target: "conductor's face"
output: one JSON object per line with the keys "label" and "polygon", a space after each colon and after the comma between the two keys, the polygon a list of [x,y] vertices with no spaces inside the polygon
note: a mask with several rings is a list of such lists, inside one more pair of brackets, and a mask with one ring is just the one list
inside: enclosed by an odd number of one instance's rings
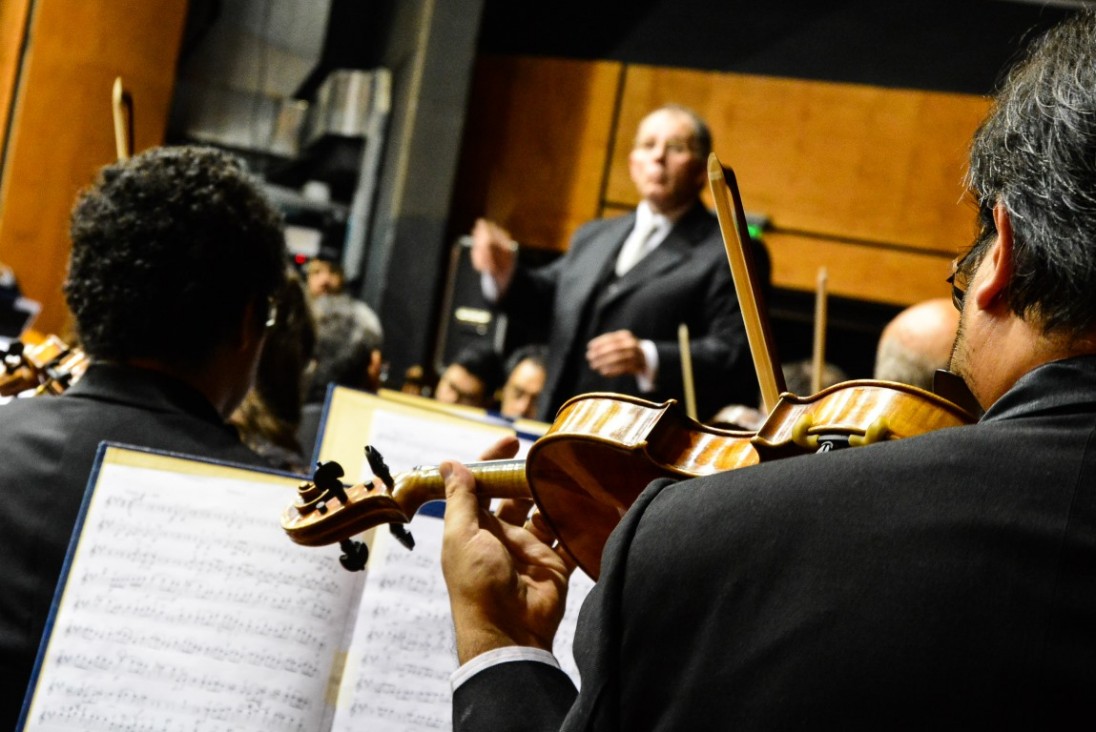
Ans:
{"label": "conductor's face", "polygon": [[694,125],[689,115],[679,111],[663,109],[650,114],[641,122],[629,160],[630,175],[639,193],[657,212],[670,213],[693,202],[705,183],[705,164],[697,155]]}

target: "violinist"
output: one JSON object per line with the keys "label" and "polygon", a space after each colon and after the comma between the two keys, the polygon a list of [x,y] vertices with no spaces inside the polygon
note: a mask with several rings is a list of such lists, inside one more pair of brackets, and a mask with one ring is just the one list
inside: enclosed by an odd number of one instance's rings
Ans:
{"label": "violinist", "polygon": [[59,396],[14,400],[0,407],[0,556],[4,556],[0,582],[0,729],[14,728],[71,534],[100,441],[107,440],[257,466],[266,464],[224,423],[250,388],[268,323],[274,317],[272,298],[284,282],[286,257],[280,216],[236,158],[208,148],[158,148],[104,168],[95,183],[80,195],[71,215],[72,250],[64,290],[82,346],[93,360],[80,381]]}
{"label": "violinist", "polygon": [[483,510],[464,466],[442,463],[448,497],[443,558],[462,668],[453,676],[456,730],[965,729],[1053,729],[1096,712],[1096,342],[1096,21],[1096,13],[1083,10],[1038,41],[1005,81],[972,143],[968,183],[978,203],[980,235],[957,262],[951,282],[961,321],[950,364],[987,411],[978,423],[852,449],[773,461],[688,481],[651,483],[626,513],[605,547],[599,580],[584,604],[574,642],[581,692],[556,666],[550,652],[572,563],[542,541],[541,526],[514,526]]}

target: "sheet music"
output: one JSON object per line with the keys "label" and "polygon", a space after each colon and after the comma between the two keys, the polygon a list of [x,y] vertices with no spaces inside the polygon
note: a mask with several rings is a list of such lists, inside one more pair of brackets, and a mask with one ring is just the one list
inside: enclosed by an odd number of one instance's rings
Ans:
{"label": "sheet music", "polygon": [[[420,512],[408,526],[416,541],[415,549],[409,552],[383,528],[378,529],[369,560],[368,576],[340,689],[333,731],[344,732],[366,729],[377,732],[422,732],[451,728],[451,693],[448,679],[457,666],[448,597],[440,567],[442,520]],[[393,474],[414,466],[435,465],[446,458],[473,462],[501,433],[475,421],[443,419],[425,410],[388,409],[382,404],[371,408],[365,440],[380,451]],[[584,574],[573,579],[566,615],[557,636],[557,654],[564,669],[578,681],[570,648],[577,609],[592,583]],[[363,455],[358,465],[344,464],[347,475],[362,481],[372,476]],[[350,429],[329,421],[324,430]],[[531,440],[522,440],[522,454],[528,450]],[[361,430],[361,417],[354,413],[356,429]]]}
{"label": "sheet music", "polygon": [[342,628],[360,576],[344,572],[329,552],[293,545],[281,530],[277,518],[293,498],[295,481],[286,478],[281,485],[254,482],[241,470],[231,476],[189,475],[107,462],[102,466],[47,649],[26,730],[154,730],[161,732],[276,730],[311,732],[321,729],[333,710],[324,702]]}
{"label": "sheet music", "polygon": [[[415,550],[409,551],[384,531],[379,531],[371,553],[368,583],[363,598],[340,690],[333,732],[403,732],[451,729],[451,697],[449,678],[457,664],[448,596],[440,566],[443,521],[437,518],[419,515],[410,525],[416,541]],[[565,671],[578,683],[578,678],[570,648],[579,605],[594,583],[579,570],[572,579],[565,616],[556,638],[555,653]]]}
{"label": "sheet music", "polygon": [[[369,443],[380,451],[393,474],[416,467],[436,465],[445,459],[455,459],[464,462],[476,461],[482,452],[493,444],[494,439],[486,437],[485,431],[473,429],[470,422],[466,430],[463,425],[431,419],[429,413],[419,416],[378,408],[373,413],[368,435]],[[372,474],[363,458],[359,481],[369,479]]]}

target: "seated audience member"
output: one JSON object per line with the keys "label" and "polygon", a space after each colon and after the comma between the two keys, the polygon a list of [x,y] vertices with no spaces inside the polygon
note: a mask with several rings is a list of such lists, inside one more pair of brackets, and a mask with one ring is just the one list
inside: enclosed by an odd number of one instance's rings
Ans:
{"label": "seated audience member", "polygon": [[503,377],[503,368],[499,355],[489,346],[476,345],[463,348],[446,367],[439,378],[435,392],[435,399],[440,402],[489,409],[495,405],[495,396]]}
{"label": "seated audience member", "polygon": [[530,345],[518,349],[508,358],[506,372],[508,376],[502,390],[499,410],[502,415],[509,418],[517,418],[534,419],[537,414],[537,403],[545,384],[546,372],[546,348],[541,345]]}
{"label": "seated audience member", "polygon": [[418,364],[414,364],[405,369],[403,381],[400,387],[400,392],[420,396],[431,397],[436,389],[437,378],[433,371],[428,371]]}
{"label": "seated audience member", "polygon": [[311,366],[315,345],[315,327],[303,283],[293,267],[287,267],[287,280],[275,298],[276,309],[259,362],[255,383],[229,421],[237,427],[245,444],[270,462],[273,468],[294,472],[308,472],[310,455],[305,455],[299,437],[307,373]]}
{"label": "seated audience member", "polygon": [[950,298],[937,298],[915,304],[902,311],[885,326],[878,344],[874,372],[874,379],[896,382],[932,390],[935,370],[947,368],[959,322],[959,315]]}
{"label": "seated audience member", "polygon": [[329,385],[333,384],[375,392],[379,387],[382,362],[383,331],[379,320],[373,311],[364,303],[344,294],[318,296],[312,302],[312,311],[316,332],[315,363],[309,379],[309,387],[306,397],[306,403],[323,403]]}
{"label": "seated audience member", "polygon": [[71,253],[64,291],[82,346],[92,360],[82,379],[59,396],[16,399],[0,407],[0,553],[5,559],[0,579],[0,728],[13,729],[98,445],[105,440],[263,467],[264,460],[241,443],[235,429],[225,423],[251,386],[265,337],[271,299],[284,282],[286,254],[281,218],[238,159],[210,148],[157,148],[104,168],[93,185],[81,194],[71,214]]}
{"label": "seated audience member", "polygon": [[305,270],[307,289],[310,297],[318,297],[322,295],[337,294],[343,293],[345,286],[345,279],[344,272],[340,264],[332,260],[316,258],[310,261],[306,266]]}
{"label": "seated audience member", "polygon": [[307,455],[314,449],[323,407],[330,384],[373,392],[379,388],[383,363],[383,331],[378,317],[366,304],[345,294],[334,294],[322,294],[312,299],[311,306],[316,336],[313,365],[308,380],[298,438]]}
{"label": "seated audience member", "polygon": [[[1096,13],[1082,9],[1043,36],[1007,75],[970,148],[969,189],[978,210],[978,232],[952,276],[954,300],[961,313],[950,365],[986,412],[979,422],[871,445],[768,461],[691,480],[628,485],[631,502],[603,549],[597,583],[585,599],[572,640],[582,686],[574,686],[551,653],[574,560],[535,522],[515,526],[486,511],[473,474],[455,462],[440,463],[447,494],[442,564],[449,592],[460,668],[453,676],[453,727],[457,732],[551,730],[1066,730],[1084,726],[1096,708],[1096,318]],[[620,476],[596,464],[579,464],[592,490]],[[483,457],[508,457],[519,447],[511,438]],[[618,508],[619,493],[602,490],[604,509]]]}

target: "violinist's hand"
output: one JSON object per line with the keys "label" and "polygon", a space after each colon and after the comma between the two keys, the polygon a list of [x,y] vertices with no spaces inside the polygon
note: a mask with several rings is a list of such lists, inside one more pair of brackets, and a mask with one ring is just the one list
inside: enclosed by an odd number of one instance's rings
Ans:
{"label": "violinist's hand", "polygon": [[479,272],[490,275],[495,281],[501,291],[505,289],[505,285],[509,283],[516,265],[517,244],[506,230],[494,222],[480,217],[475,223],[472,233],[471,261],[474,268]]}
{"label": "violinist's hand", "polygon": [[563,615],[568,579],[575,565],[539,538],[536,528],[528,529],[510,524],[490,513],[477,496],[472,474],[457,462],[444,462],[439,466],[446,485],[447,502],[442,555],[442,567],[449,591],[455,631],[458,660],[463,663],[486,651],[509,646],[532,646],[551,652],[553,638]]}
{"label": "violinist's hand", "polygon": [[646,370],[647,362],[639,341],[629,330],[619,330],[597,336],[587,343],[586,357],[590,368],[602,376],[613,377],[630,374],[641,374]]}

